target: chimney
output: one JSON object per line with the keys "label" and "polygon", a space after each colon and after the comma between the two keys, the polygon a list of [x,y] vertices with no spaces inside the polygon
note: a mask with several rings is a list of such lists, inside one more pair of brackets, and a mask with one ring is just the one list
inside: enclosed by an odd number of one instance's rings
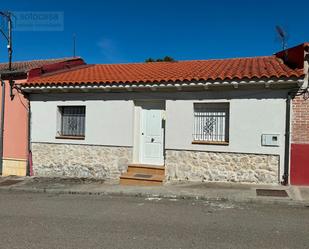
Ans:
{"label": "chimney", "polygon": [[309,43],[304,43],[299,45],[279,52],[275,54],[275,56],[281,59],[284,63],[285,64],[292,69],[297,70],[297,69],[302,70],[303,70],[305,75],[304,82],[301,88],[303,89],[307,89],[308,87],[309,75]]}

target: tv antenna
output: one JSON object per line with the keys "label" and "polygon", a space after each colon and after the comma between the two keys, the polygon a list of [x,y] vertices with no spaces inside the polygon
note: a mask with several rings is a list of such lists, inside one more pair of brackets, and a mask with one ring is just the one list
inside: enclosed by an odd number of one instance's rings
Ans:
{"label": "tv antenna", "polygon": [[74,32],[73,37],[73,57],[76,57],[76,35]]}
{"label": "tv antenna", "polygon": [[276,25],[276,31],[279,39],[282,45],[282,50],[286,50],[287,48],[287,42],[288,36],[287,32],[281,27],[282,26]]}

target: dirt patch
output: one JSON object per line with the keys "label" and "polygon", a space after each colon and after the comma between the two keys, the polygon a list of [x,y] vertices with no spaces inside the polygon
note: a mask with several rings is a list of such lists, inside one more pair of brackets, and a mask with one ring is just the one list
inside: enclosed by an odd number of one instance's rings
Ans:
{"label": "dirt patch", "polygon": [[185,187],[189,189],[189,188],[196,189],[194,188],[200,189],[204,189],[202,188],[209,189],[218,189],[239,190],[250,190],[252,187],[252,185],[242,184],[230,183],[212,182],[214,183],[207,182],[209,183],[197,183],[179,182],[171,182],[170,185],[179,186]]}
{"label": "dirt patch", "polygon": [[106,181],[102,179],[80,178],[69,178],[51,177],[34,177],[28,182],[32,183],[36,183],[55,184],[82,184],[99,183],[103,183]]}
{"label": "dirt patch", "polygon": [[97,179],[79,178],[71,178],[51,177],[34,177],[30,179],[29,179],[23,183],[23,186],[28,187],[39,189],[64,189],[82,185],[91,185],[89,184],[95,185],[99,185],[104,183],[105,181],[101,179]]}
{"label": "dirt patch", "polygon": [[14,185],[23,181],[24,180],[16,180],[12,179],[8,179],[6,180],[5,180],[1,182],[0,183],[0,187],[4,187]]}

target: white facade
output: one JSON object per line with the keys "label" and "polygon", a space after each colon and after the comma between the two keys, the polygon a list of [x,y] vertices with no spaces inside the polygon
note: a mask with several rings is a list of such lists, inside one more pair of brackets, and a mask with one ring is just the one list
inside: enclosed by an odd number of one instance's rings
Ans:
{"label": "white facade", "polygon": [[[285,99],[232,99],[230,100],[218,99],[216,100],[187,100],[167,101],[167,108],[166,149],[207,151],[220,152],[248,153],[261,154],[272,154],[280,156],[281,173],[283,171],[285,122]],[[193,126],[193,103],[204,102],[224,102],[228,101],[230,105],[229,145],[216,145],[192,144],[193,138],[192,134]],[[279,147],[262,146],[261,139],[262,134],[279,134]]]}
{"label": "white facade", "polygon": [[[280,162],[280,170],[278,177],[282,175],[283,171],[285,119],[285,112],[286,108],[285,101],[286,91],[282,90],[237,90],[214,92],[210,91],[200,92],[189,92],[161,93],[157,92],[141,93],[101,93],[93,94],[89,93],[73,94],[66,93],[54,94],[31,94],[31,141],[37,143],[52,143],[79,144],[133,147],[133,161],[138,162],[139,140],[139,122],[140,110],[137,104],[139,101],[152,100],[160,100],[165,102],[165,142],[164,149],[198,151],[222,152],[278,155]],[[229,136],[229,145],[218,145],[192,144],[193,138],[193,103],[207,103],[219,102],[224,103],[228,102],[230,107]],[[66,105],[86,105],[85,140],[57,139],[57,107]],[[262,146],[261,141],[262,134],[279,134],[279,147]]]}
{"label": "white facade", "polygon": [[[134,105],[133,101],[126,101],[112,100],[108,101],[98,100],[79,101],[31,101],[31,110],[32,114],[31,119],[31,141],[34,142],[61,143],[72,143],[98,145],[121,146],[133,146],[133,117]],[[85,139],[83,140],[57,139],[57,118],[58,106],[66,106],[86,106],[85,131]]]}

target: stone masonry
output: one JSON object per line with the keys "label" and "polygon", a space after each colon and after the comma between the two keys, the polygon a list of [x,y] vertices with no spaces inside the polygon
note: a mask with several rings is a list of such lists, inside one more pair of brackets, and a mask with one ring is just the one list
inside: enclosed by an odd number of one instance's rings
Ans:
{"label": "stone masonry", "polygon": [[192,181],[208,181],[231,182],[260,183],[274,184],[278,183],[279,160],[279,156],[275,155],[266,155],[250,154],[234,153],[212,152],[190,151],[166,150],[166,160],[165,164],[166,170],[166,177],[168,181],[183,181],[187,180]]}
{"label": "stone masonry", "polygon": [[41,143],[32,143],[33,170],[35,176],[54,177],[80,177],[106,179],[118,179],[121,174],[127,170],[127,166],[132,160],[132,148],[124,147],[101,146],[87,145],[65,144]]}

